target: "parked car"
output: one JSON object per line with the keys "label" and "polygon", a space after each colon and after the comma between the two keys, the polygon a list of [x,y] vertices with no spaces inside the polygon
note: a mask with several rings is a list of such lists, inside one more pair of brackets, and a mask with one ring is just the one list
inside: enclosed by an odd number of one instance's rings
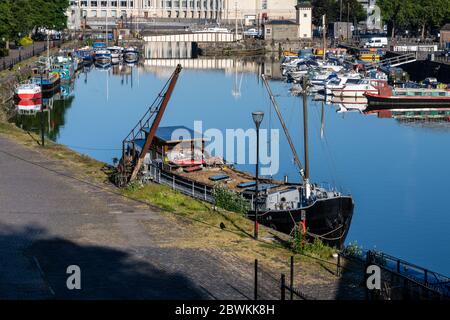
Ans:
{"label": "parked car", "polygon": [[244,36],[255,37],[259,37],[261,36],[261,32],[259,32],[256,28],[253,28],[249,29],[243,32]]}

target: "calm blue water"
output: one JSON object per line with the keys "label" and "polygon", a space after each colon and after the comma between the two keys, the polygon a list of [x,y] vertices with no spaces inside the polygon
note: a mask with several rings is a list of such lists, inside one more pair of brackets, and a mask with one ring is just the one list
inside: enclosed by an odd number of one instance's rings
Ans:
{"label": "calm blue water", "polygon": [[[375,248],[444,274],[450,274],[450,212],[449,208],[450,190],[450,122],[421,125],[416,124],[408,125],[394,119],[356,113],[337,113],[335,106],[325,104],[324,111],[325,139],[320,136],[322,103],[309,100],[311,175],[314,182],[329,181],[351,192],[356,204],[354,216],[347,243],[356,241],[366,249]],[[100,160],[111,163],[113,157],[120,157],[121,142],[147,109],[171,73],[173,68],[147,67],[127,69],[127,75],[98,70],[79,75],[72,92],[73,98],[69,106],[64,102],[63,106],[55,102],[54,108],[63,108],[64,119],[55,119],[59,131],[54,134],[56,141]],[[202,120],[204,129],[217,128],[221,130],[237,128],[254,128],[250,112],[261,109],[266,114],[262,127],[281,129],[265,90],[256,72],[256,66],[250,64],[242,68],[213,69],[203,70],[185,69],[182,73],[161,125],[184,125],[192,128],[194,120]],[[301,100],[289,94],[289,85],[280,81],[270,81],[271,87],[276,95],[299,154],[303,153]],[[280,169],[276,177],[280,178],[287,174],[291,180],[299,179],[291,152],[281,130]],[[253,166],[243,164],[242,169],[253,171]],[[232,93],[240,90],[240,97]]]}

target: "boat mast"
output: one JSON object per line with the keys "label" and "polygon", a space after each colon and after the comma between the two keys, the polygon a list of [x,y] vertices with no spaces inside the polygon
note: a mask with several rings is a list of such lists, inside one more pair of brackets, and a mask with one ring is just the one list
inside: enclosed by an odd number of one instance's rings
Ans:
{"label": "boat mast", "polygon": [[325,13],[322,17],[322,21],[323,37],[323,61],[325,64],[326,56],[326,15]]}
{"label": "boat mast", "polygon": [[303,181],[305,189],[305,195],[306,199],[309,199],[311,194],[310,176],[309,159],[308,126],[308,108],[307,99],[308,81],[305,75],[302,80],[303,102],[303,116],[304,138],[304,150],[305,172]]}
{"label": "boat mast", "polygon": [[308,133],[308,116],[307,95],[307,79],[304,75],[302,82],[303,96],[303,116],[304,138],[304,152],[305,170],[304,168],[305,176],[305,180],[309,180],[310,175],[309,174],[309,154]]}
{"label": "boat mast", "polygon": [[106,48],[108,47],[108,12],[106,12],[105,19],[105,38],[106,36],[105,40]]}
{"label": "boat mast", "polygon": [[290,135],[283,118],[276,101],[271,90],[267,80],[264,74],[262,74],[261,77],[270,97],[273,106],[276,112],[284,131],[284,132],[289,144],[294,157],[294,161],[304,182],[306,182],[306,178],[304,170],[301,163],[294,145]]}

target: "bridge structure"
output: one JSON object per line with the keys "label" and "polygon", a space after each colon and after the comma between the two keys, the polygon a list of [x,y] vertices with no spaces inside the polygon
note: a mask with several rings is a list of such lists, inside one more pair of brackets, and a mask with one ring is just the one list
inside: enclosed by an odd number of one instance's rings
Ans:
{"label": "bridge structure", "polygon": [[242,35],[226,32],[185,32],[187,33],[170,34],[148,35],[143,36],[143,40],[146,42],[234,42],[242,39]]}

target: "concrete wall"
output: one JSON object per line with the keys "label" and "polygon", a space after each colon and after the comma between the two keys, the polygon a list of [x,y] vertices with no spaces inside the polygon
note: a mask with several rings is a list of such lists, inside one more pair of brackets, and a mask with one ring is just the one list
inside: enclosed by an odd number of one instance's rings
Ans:
{"label": "concrete wall", "polygon": [[291,40],[296,40],[300,37],[298,37],[299,26],[295,24],[265,24],[264,27],[264,39],[268,41],[283,41],[288,39]]}

